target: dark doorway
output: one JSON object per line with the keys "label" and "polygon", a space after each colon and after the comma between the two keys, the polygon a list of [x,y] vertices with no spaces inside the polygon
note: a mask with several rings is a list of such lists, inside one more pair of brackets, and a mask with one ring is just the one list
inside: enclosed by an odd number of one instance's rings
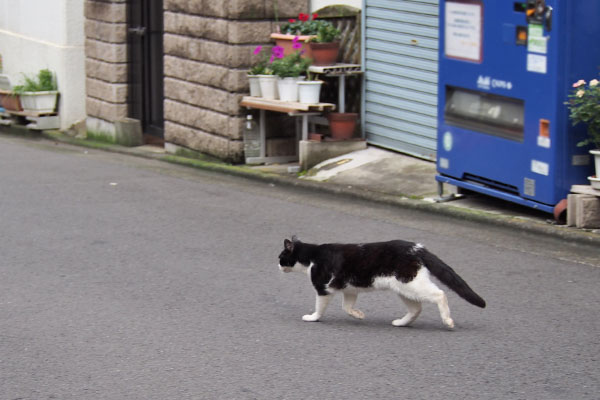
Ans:
{"label": "dark doorway", "polygon": [[162,144],[164,136],[164,123],[163,106],[164,94],[163,81],[164,77],[163,70],[163,0],[129,0],[128,19],[129,23],[128,40],[130,55],[130,83],[129,96],[130,106],[129,111],[130,117],[141,121],[145,139],[147,143]]}

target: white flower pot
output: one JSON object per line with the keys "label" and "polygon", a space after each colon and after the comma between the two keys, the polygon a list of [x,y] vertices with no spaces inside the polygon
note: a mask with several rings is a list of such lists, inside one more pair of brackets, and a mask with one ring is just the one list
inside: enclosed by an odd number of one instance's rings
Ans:
{"label": "white flower pot", "polygon": [[301,103],[314,104],[319,103],[322,81],[301,81],[296,84],[298,84],[298,88],[299,102]]}
{"label": "white flower pot", "polygon": [[262,95],[260,87],[259,79],[259,75],[248,75],[249,84],[250,92],[250,96],[255,97],[261,97]]}
{"label": "white flower pot", "polygon": [[262,97],[266,99],[273,100],[278,99],[277,80],[277,76],[271,75],[260,75],[259,78],[260,89],[262,94]]}
{"label": "white flower pot", "polygon": [[596,150],[590,150],[590,155],[591,153],[594,157],[595,163],[595,176],[598,178],[600,178],[600,149]]}
{"label": "white flower pot", "polygon": [[294,77],[287,77],[285,78],[279,78],[278,83],[279,99],[283,101],[296,102],[298,101],[298,78]]}
{"label": "white flower pot", "polygon": [[56,106],[58,94],[58,91],[44,91],[42,92],[24,92],[19,95],[21,102],[22,107],[24,111],[29,111],[39,113],[52,113],[56,110]]}

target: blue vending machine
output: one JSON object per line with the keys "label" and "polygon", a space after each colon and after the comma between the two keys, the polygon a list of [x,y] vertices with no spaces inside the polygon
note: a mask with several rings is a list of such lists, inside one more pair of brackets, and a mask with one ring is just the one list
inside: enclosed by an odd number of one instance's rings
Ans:
{"label": "blue vending machine", "polygon": [[446,183],[542,210],[551,213],[558,202],[567,196],[573,184],[588,184],[587,177],[593,173],[593,162],[586,148],[576,146],[585,136],[584,127],[573,128],[568,116],[567,101],[574,81],[600,79],[600,0],[440,0],[440,16],[437,175],[436,179],[441,187]]}

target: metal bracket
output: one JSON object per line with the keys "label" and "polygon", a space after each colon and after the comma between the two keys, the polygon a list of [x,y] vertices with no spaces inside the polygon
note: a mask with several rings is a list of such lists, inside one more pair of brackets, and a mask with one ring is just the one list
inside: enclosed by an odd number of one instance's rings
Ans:
{"label": "metal bracket", "polygon": [[442,203],[451,201],[458,200],[465,197],[463,194],[458,194],[452,193],[446,196],[443,195],[443,182],[437,181],[438,187],[438,197],[433,200],[437,203]]}

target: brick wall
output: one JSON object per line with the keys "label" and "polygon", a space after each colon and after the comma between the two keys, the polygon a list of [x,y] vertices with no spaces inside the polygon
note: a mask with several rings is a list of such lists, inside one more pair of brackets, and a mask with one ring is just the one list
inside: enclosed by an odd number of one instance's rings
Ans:
{"label": "brick wall", "polygon": [[[164,0],[164,70],[165,74],[164,92],[165,141],[207,153],[229,161],[238,162],[243,160],[242,130],[246,111],[239,107],[240,100],[248,91],[247,70],[257,59],[252,53],[257,44],[270,44],[269,34],[274,30],[274,0],[242,0],[216,1]],[[308,0],[284,1],[278,0],[278,14],[281,22],[308,10]]]}
{"label": "brick wall", "polygon": [[114,134],[114,121],[128,116],[127,94],[128,90],[127,15],[126,0],[85,0],[86,70],[86,88],[87,96],[86,100],[87,124],[88,131],[97,133]]}

